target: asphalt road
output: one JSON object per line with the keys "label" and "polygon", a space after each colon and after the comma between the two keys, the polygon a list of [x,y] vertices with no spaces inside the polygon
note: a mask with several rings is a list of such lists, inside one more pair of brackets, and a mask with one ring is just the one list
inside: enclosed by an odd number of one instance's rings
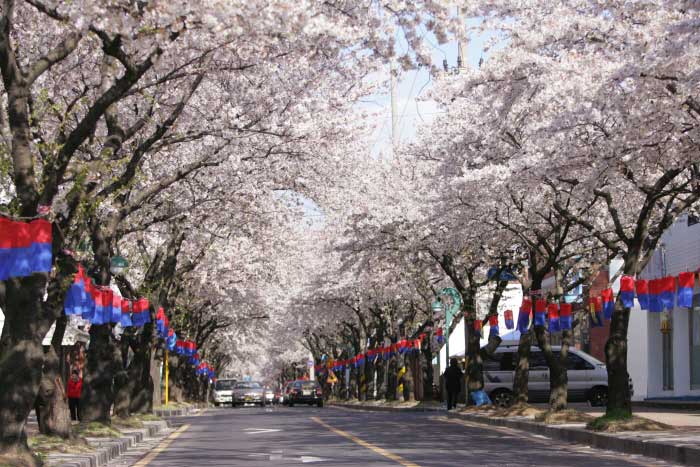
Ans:
{"label": "asphalt road", "polygon": [[169,467],[278,466],[307,464],[322,466],[393,466],[418,467],[493,466],[505,467],[526,466],[606,467],[637,466],[667,466],[671,464],[638,456],[628,456],[575,445],[569,445],[540,436],[498,427],[485,427],[454,418],[447,418],[445,412],[377,413],[334,408],[275,407],[265,408],[209,409],[200,416],[175,418],[181,426],[144,458],[132,465],[136,467]]}

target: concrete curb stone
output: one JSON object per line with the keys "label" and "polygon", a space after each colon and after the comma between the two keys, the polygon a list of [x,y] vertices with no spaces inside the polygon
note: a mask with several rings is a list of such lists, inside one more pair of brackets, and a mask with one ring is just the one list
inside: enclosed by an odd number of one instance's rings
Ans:
{"label": "concrete curb stone", "polygon": [[46,458],[45,465],[49,467],[99,467],[118,457],[134,446],[148,437],[155,437],[168,428],[169,424],[167,421],[144,421],[144,429],[130,429],[123,432],[124,436],[117,438],[86,438],[91,447],[95,448],[94,453],[66,454],[49,454]]}
{"label": "concrete curb stone", "polygon": [[[546,425],[534,422],[524,417],[498,418],[474,414],[454,413],[446,412],[447,417],[464,419],[480,424],[505,427],[546,436],[554,439],[591,446],[595,448],[630,454],[642,455],[671,462],[694,466],[700,466],[700,434],[695,436],[689,436],[674,432],[630,432],[615,434],[593,432],[585,429],[583,424],[570,424],[565,426],[553,425]],[[351,404],[334,403],[335,406],[353,409],[373,411],[410,412],[440,411],[441,409],[382,407],[358,406]],[[680,438],[677,442],[673,442],[674,438]],[[670,438],[664,442],[663,438]]]}

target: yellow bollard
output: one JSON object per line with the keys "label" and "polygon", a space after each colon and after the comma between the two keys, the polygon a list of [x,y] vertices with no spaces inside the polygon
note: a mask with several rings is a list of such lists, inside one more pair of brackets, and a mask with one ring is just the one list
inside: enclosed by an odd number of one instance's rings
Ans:
{"label": "yellow bollard", "polygon": [[166,347],[164,355],[165,373],[165,404],[167,407],[169,400],[169,369],[168,354],[168,350]]}

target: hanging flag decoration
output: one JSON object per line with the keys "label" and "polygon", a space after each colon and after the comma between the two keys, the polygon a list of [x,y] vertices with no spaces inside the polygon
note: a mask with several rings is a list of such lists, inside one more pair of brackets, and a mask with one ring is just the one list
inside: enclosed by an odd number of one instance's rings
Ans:
{"label": "hanging flag decoration", "polygon": [[627,275],[623,275],[620,280],[620,296],[622,303],[625,308],[630,308],[634,306],[634,297],[635,293],[634,288],[634,278]]}
{"label": "hanging flag decoration", "polygon": [[530,299],[525,298],[522,303],[519,312],[518,319],[517,328],[520,333],[524,333],[528,332],[529,327],[530,323],[530,316],[532,312],[532,303]]}
{"label": "hanging flag decoration", "polygon": [[663,311],[663,305],[661,299],[662,285],[663,279],[654,279],[649,282],[649,312],[659,313]]}
{"label": "hanging flag decoration", "polygon": [[679,307],[693,308],[693,293],[695,285],[695,272],[681,272],[678,277],[678,281],[679,287],[677,293],[677,303]]}
{"label": "hanging flag decoration", "polygon": [[134,302],[133,305],[132,321],[134,326],[141,327],[150,322],[149,302],[147,298],[141,298]]}
{"label": "hanging flag decoration", "polygon": [[537,299],[535,305],[534,326],[545,326],[545,321],[547,306],[547,301],[543,299]]}
{"label": "hanging flag decoration", "polygon": [[185,355],[190,356],[194,356],[197,351],[196,344],[194,341],[188,340],[186,341],[185,342]]}
{"label": "hanging flag decoration", "polygon": [[659,296],[661,303],[663,309],[671,310],[674,308],[674,304],[676,293],[676,278],[672,276],[668,276],[660,279],[660,292]]}
{"label": "hanging flag decoration", "polygon": [[559,309],[559,305],[556,303],[549,303],[548,308],[549,327],[548,329],[550,333],[555,333],[560,332],[561,328],[560,329]]}
{"label": "hanging flag decoration", "polygon": [[482,322],[479,318],[475,319],[473,326],[475,334],[476,335],[480,337],[482,337]]}
{"label": "hanging flag decoration", "polygon": [[168,331],[168,337],[166,341],[166,346],[167,344],[168,351],[175,351],[176,347],[177,339],[177,335],[174,330],[175,329],[170,328]]}
{"label": "hanging flag decoration", "polygon": [[113,293],[111,309],[111,322],[116,324],[117,323],[121,323],[122,311],[122,297],[116,293]]}
{"label": "hanging flag decoration", "polygon": [[559,322],[561,330],[572,330],[572,304],[568,303],[561,303],[559,313]]}
{"label": "hanging flag decoration", "polygon": [[635,283],[637,296],[640,306],[642,310],[650,310],[649,282],[647,280],[639,279]]}
{"label": "hanging flag decoration", "polygon": [[602,291],[603,313],[605,320],[611,320],[614,312],[614,293],[612,288],[609,288]]}
{"label": "hanging flag decoration", "polygon": [[121,325],[125,328],[133,325],[131,317],[131,301],[126,299],[122,299],[121,304],[121,312],[120,321]]}
{"label": "hanging flag decoration", "polygon": [[600,327],[604,326],[602,310],[603,309],[602,302],[602,297],[589,297],[589,306],[591,323],[591,327]]}
{"label": "hanging flag decoration", "polygon": [[489,327],[490,325],[489,335],[490,337],[495,336],[499,336],[500,332],[499,333],[499,328],[498,315],[493,315],[489,316]]}
{"label": "hanging flag decoration", "polygon": [[27,277],[34,273],[50,272],[52,265],[52,227],[50,222],[44,219],[37,219],[30,222],[15,221],[4,217],[0,217],[0,281],[15,277]]}
{"label": "hanging flag decoration", "polygon": [[438,327],[435,334],[438,344],[442,344],[444,341],[443,331],[442,327]]}
{"label": "hanging flag decoration", "polygon": [[156,316],[156,326],[157,332],[159,337],[163,338],[167,338],[168,334],[169,321],[164,311],[163,307],[159,307]]}
{"label": "hanging flag decoration", "polygon": [[177,339],[176,341],[175,348],[175,352],[179,355],[185,355],[186,352],[185,347],[185,342],[186,341]]}
{"label": "hanging flag decoration", "polygon": [[94,298],[97,293],[94,285],[89,277],[85,277],[84,281],[85,287],[85,302],[83,302],[83,311],[82,318],[91,322],[95,315],[96,304]]}
{"label": "hanging flag decoration", "polygon": [[83,315],[84,307],[88,305],[88,297],[85,288],[85,275],[84,270],[81,265],[79,265],[73,281],[64,299],[64,312],[67,316],[74,315]]}
{"label": "hanging flag decoration", "polygon": [[504,319],[506,328],[510,330],[514,329],[514,324],[513,311],[511,310],[506,310],[504,313]]}

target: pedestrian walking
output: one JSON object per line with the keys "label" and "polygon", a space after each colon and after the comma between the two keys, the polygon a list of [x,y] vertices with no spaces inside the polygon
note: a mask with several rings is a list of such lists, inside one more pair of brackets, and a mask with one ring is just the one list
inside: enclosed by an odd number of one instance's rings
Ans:
{"label": "pedestrian walking", "polygon": [[456,407],[456,400],[461,388],[461,382],[463,377],[463,373],[459,366],[457,359],[453,358],[450,361],[450,366],[446,370],[444,374],[444,378],[447,391],[447,410],[450,410]]}
{"label": "pedestrian walking", "polygon": [[83,380],[76,368],[72,373],[68,383],[67,395],[69,400],[69,407],[72,421],[80,421],[80,402]]}

